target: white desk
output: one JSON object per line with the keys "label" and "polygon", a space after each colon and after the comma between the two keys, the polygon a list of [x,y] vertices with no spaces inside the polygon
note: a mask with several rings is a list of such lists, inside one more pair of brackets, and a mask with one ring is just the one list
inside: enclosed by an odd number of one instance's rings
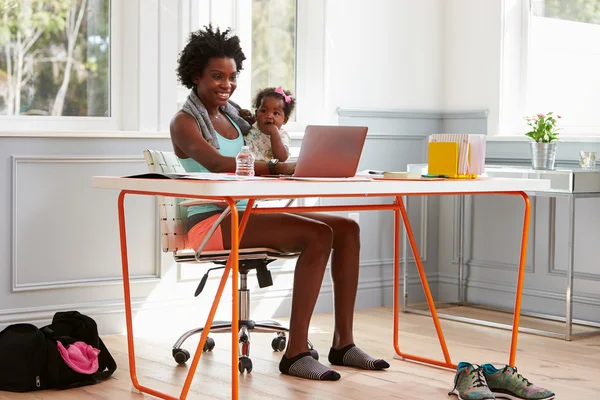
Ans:
{"label": "white desk", "polygon": [[[394,201],[387,204],[331,206],[293,207],[293,212],[318,212],[362,210],[393,210],[395,219],[394,238],[394,331],[393,344],[396,354],[404,359],[452,369],[456,368],[450,357],[425,274],[402,196],[453,195],[475,195],[484,194],[515,195],[524,198],[525,208],[522,241],[514,311],[512,336],[508,364],[515,364],[522,291],[524,275],[530,213],[529,198],[525,192],[546,190],[551,186],[548,180],[490,178],[477,180],[405,181],[373,181],[363,182],[266,180],[262,181],[211,181],[156,179],[137,179],[114,177],[93,177],[93,186],[97,188],[120,190],[118,202],[120,236],[130,374],[134,387],[140,391],[165,399],[185,399],[187,395],[225,285],[231,271],[232,291],[232,399],[238,399],[238,373],[237,369],[238,351],[237,340],[238,326],[238,300],[237,296],[238,274],[238,245],[249,216],[254,213],[274,213],[290,211],[290,208],[254,208],[252,213],[245,213],[238,228],[239,220],[235,200],[249,199],[249,209],[256,199],[273,198],[342,197],[388,197]],[[209,199],[216,199],[227,202],[232,208],[231,218],[232,230],[231,256],[227,264],[181,393],[177,398],[142,385],[138,381],[136,373],[135,352],[130,295],[124,204],[126,194]],[[400,273],[399,260],[400,217],[402,218],[409,243],[413,253],[444,357],[443,361],[430,359],[400,351],[398,340],[398,296]]]}
{"label": "white desk", "polygon": [[[564,318],[540,313],[522,313],[525,315],[545,319],[565,322],[565,330],[564,334],[547,330],[522,327],[519,329],[523,332],[564,339],[569,342],[574,338],[599,334],[600,330],[573,333],[573,323],[591,327],[599,327],[594,323],[573,318],[573,291],[574,269],[575,239],[575,201],[579,198],[600,198],[600,170],[565,169],[545,170],[534,170],[528,166],[486,165],[485,170],[487,176],[497,178],[520,178],[546,180],[550,182],[550,187],[545,190],[528,191],[529,195],[549,198],[550,211],[549,244],[548,248],[549,270],[553,270],[555,261],[556,205],[556,198],[561,197],[568,199],[568,215],[569,221],[567,229],[568,235],[565,300],[566,309]],[[459,244],[458,249],[458,269],[459,293],[457,305],[478,306],[465,300],[464,275],[469,262],[465,262],[464,242],[465,238],[464,218],[466,214],[464,196],[459,196],[458,231]],[[463,317],[440,313],[440,317],[487,326],[492,326],[504,329],[511,329],[510,325],[495,323],[480,319]],[[427,164],[408,164],[408,171],[427,174]],[[423,312],[410,306],[403,301],[403,310],[418,313]],[[404,280],[408,278],[405,271]],[[402,249],[405,254],[407,249]],[[402,298],[406,299],[406,293]]]}

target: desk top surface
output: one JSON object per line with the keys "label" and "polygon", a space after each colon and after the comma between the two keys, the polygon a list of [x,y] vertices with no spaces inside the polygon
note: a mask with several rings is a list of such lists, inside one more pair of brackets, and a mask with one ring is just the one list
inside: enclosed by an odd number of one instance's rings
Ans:
{"label": "desk top surface", "polygon": [[550,181],[537,179],[491,178],[484,178],[469,180],[382,180],[360,181],[299,181],[280,179],[244,181],[205,181],[185,179],[149,179],[97,176],[93,178],[93,187],[98,188],[144,192],[157,192],[174,196],[206,196],[206,198],[217,198],[230,197],[239,199],[248,198],[291,197],[346,197],[430,194],[444,194],[541,191],[550,189]]}
{"label": "desk top surface", "polygon": [[[586,194],[595,196],[600,193],[600,169],[588,170],[584,170],[577,168],[572,169],[558,168],[554,170],[535,170],[528,166],[506,165],[485,165],[485,176],[491,177],[537,179],[551,181],[549,190],[535,190],[538,192],[551,194],[577,194],[582,195]],[[408,171],[426,173],[427,171],[427,164],[408,164]]]}

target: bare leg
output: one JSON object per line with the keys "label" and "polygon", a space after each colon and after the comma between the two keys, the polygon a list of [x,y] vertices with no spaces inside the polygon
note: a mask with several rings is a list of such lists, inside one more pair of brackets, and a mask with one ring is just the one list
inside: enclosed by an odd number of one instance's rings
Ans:
{"label": "bare leg", "polygon": [[353,321],[359,274],[360,232],[358,224],[353,220],[334,215],[322,214],[302,214],[308,217],[325,223],[333,229],[333,254],[331,266],[331,272],[334,290],[335,327],[332,346],[328,358],[331,364],[357,367],[370,370],[380,370],[389,368],[389,364],[385,360],[373,358],[355,346],[353,336]]}
{"label": "bare leg", "polygon": [[333,252],[331,266],[331,275],[333,283],[334,297],[335,326],[332,347],[338,349],[353,343],[353,326],[354,312],[359,275],[360,231],[359,226],[354,220],[334,215],[313,213],[301,215],[322,222],[330,226],[333,232]]}
{"label": "bare leg", "polygon": [[[327,225],[318,221],[301,216],[289,214],[273,214],[269,215],[254,215],[249,218],[247,227],[241,242],[241,247],[269,247],[288,252],[301,252],[295,269],[290,324],[290,331],[286,355],[289,358],[308,351],[308,330],[311,318],[321,286],[326,264],[331,253],[333,237],[332,229]],[[229,218],[226,218],[222,225],[224,244],[228,249],[231,236]]]}

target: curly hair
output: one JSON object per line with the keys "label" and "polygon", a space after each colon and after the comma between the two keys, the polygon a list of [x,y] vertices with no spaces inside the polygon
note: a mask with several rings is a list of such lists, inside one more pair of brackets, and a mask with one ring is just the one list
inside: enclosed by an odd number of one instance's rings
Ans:
{"label": "curly hair", "polygon": [[270,87],[271,88],[266,88],[259,91],[256,96],[252,103],[255,110],[259,109],[263,99],[266,97],[271,97],[284,101],[284,113],[285,117],[289,118],[295,107],[296,99],[292,95],[292,93],[288,90],[284,90],[284,93],[291,98],[289,103],[285,103],[285,98],[279,93],[275,92],[276,88]]}
{"label": "curly hair", "polygon": [[237,72],[241,72],[243,62],[246,58],[241,48],[239,36],[231,35],[231,28],[221,32],[218,26],[215,31],[211,24],[200,30],[191,33],[188,42],[185,47],[181,52],[178,59],[177,76],[182,85],[190,89],[194,87],[193,79],[201,75],[211,58],[231,58],[236,62]]}

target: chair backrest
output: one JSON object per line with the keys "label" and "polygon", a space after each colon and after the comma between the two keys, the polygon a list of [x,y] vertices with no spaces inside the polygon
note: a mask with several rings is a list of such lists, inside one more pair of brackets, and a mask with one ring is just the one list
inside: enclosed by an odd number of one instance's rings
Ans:
{"label": "chair backrest", "polygon": [[[175,252],[189,248],[187,241],[186,214],[178,204],[178,199],[173,197],[157,196],[157,200],[159,212],[161,237],[161,245],[164,252]],[[186,172],[179,160],[173,152],[166,152],[154,150],[144,150],[144,157],[148,165],[149,172],[162,173],[184,173]]]}

